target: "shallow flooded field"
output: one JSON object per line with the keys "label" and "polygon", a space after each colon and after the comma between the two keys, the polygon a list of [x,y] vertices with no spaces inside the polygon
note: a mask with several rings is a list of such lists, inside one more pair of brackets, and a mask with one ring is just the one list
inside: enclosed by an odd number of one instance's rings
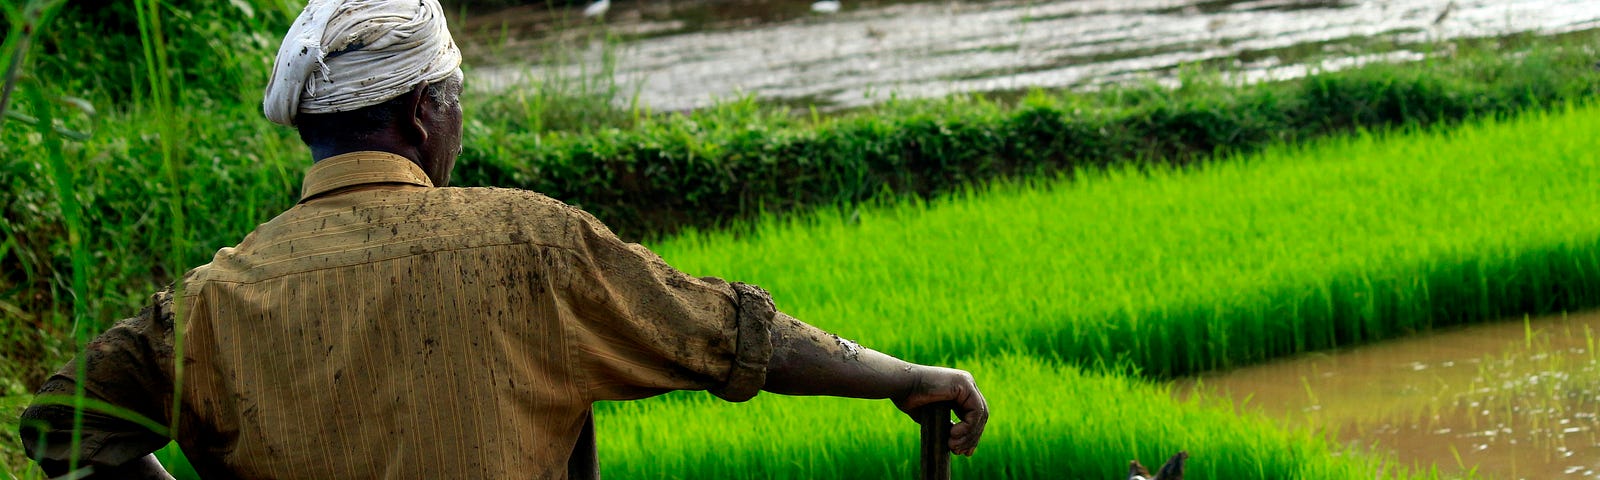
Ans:
{"label": "shallow flooded field", "polygon": [[1356,447],[1392,452],[1405,464],[1436,465],[1449,472],[1476,469],[1479,473],[1503,479],[1600,478],[1600,351],[1600,311],[1583,314],[1515,321],[1449,331],[1326,354],[1313,355],[1179,382],[1181,392],[1201,388],[1227,394],[1245,409],[1259,409],[1294,423],[1332,429],[1339,440]]}
{"label": "shallow flooded field", "polygon": [[[1334,69],[1371,61],[1419,59],[1449,46],[1439,40],[1523,34],[1552,34],[1600,27],[1600,2],[1593,0],[1256,0],[1252,1],[1094,0],[955,2],[844,2],[838,14],[812,13],[809,0],[682,2],[647,0],[613,4],[604,25],[580,17],[581,7],[530,6],[465,18],[465,51],[477,68],[471,73],[477,88],[502,89],[555,75],[610,75],[636,93],[638,102],[662,111],[703,107],[716,99],[751,94],[773,101],[839,107],[863,105],[898,97],[929,97],[964,91],[1002,91],[1038,87],[1079,87],[1146,79],[1172,81],[1182,64],[1205,63],[1224,65],[1246,79],[1294,77],[1314,68]],[[609,43],[595,40],[607,34],[622,40]]]}

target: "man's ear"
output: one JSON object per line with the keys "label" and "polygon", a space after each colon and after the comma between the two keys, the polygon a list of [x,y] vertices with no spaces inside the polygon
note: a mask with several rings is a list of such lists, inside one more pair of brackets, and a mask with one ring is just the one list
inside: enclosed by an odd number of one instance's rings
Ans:
{"label": "man's ear", "polygon": [[419,147],[427,142],[429,138],[429,133],[426,127],[426,120],[425,116],[430,115],[429,108],[425,101],[427,84],[420,84],[407,94],[407,101],[409,117],[408,133],[412,135]]}

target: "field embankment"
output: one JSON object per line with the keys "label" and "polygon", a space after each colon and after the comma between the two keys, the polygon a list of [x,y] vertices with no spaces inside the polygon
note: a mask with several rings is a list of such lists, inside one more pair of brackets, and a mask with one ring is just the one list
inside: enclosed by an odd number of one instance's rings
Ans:
{"label": "field embankment", "polygon": [[[1600,139],[1586,133],[1600,127],[1600,107],[1578,107],[1443,130],[1356,136],[1303,147],[1281,147],[1199,168],[1085,173],[1072,181],[1003,185],[947,198],[760,223],[742,239],[728,233],[690,234],[653,246],[686,271],[751,281],[771,288],[782,310],[890,353],[971,367],[990,394],[996,413],[988,446],[959,466],[970,476],[988,478],[1109,478],[1129,456],[1159,457],[1176,448],[1189,449],[1211,478],[1371,478],[1378,463],[1304,433],[1285,432],[1250,414],[1234,417],[1230,406],[1175,403],[1158,388],[1115,372],[1086,375],[1068,364],[1134,365],[1147,374],[1172,375],[1520,313],[1589,307],[1600,304],[1600,222],[1589,213],[1600,210]],[[913,425],[886,404],[832,399],[763,398],[753,409],[722,405],[689,394],[603,407],[597,421],[607,474],[640,475],[666,464],[686,478],[777,474],[806,478],[848,478],[857,470],[904,477],[912,468]]]}

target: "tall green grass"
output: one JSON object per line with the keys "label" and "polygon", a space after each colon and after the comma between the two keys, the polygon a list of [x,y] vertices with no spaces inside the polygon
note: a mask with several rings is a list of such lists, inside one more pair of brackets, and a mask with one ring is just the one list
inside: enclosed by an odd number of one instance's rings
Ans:
{"label": "tall green grass", "polygon": [[[74,317],[91,333],[128,314],[152,291],[292,203],[306,153],[292,133],[260,120],[260,83],[270,65],[262,32],[285,21],[288,4],[271,0],[227,2],[123,2],[100,9],[85,3],[68,4],[60,14],[24,25],[29,17],[7,14],[9,39],[28,31],[37,37],[31,47],[7,40],[7,59],[28,57],[15,79],[20,95],[11,99],[0,135],[0,187],[8,192],[0,201],[0,340],[9,346],[0,352],[0,375],[35,385],[53,365],[34,364],[43,358],[58,363]],[[206,212],[199,222],[179,221],[180,212]],[[55,2],[31,1],[14,7],[24,11]],[[109,78],[124,79],[117,89],[100,84]],[[47,113],[53,132],[36,127]]]}
{"label": "tall green grass", "polygon": [[[532,132],[562,132],[579,135],[591,135],[598,131],[631,128],[650,115],[638,101],[638,92],[643,84],[625,80],[618,75],[619,54],[627,46],[612,32],[583,29],[581,35],[551,40],[538,48],[536,63],[527,67],[529,78],[522,84],[498,92],[476,87],[463,94],[463,110],[472,113],[464,128],[475,143],[493,151],[509,145],[505,138]],[[483,56],[524,60],[523,54],[507,54],[492,46],[481,46]],[[514,156],[514,152],[501,152],[502,156]]]}
{"label": "tall green grass", "polygon": [[[0,183],[12,193],[0,199],[0,264],[6,268],[0,279],[0,312],[6,349],[0,353],[0,375],[6,377],[0,396],[13,395],[14,378],[36,383],[53,365],[17,366],[14,362],[58,361],[49,349],[78,350],[111,319],[123,317],[157,285],[208,256],[222,238],[190,239],[210,228],[244,232],[293,201],[289,194],[261,209],[265,191],[289,191],[282,182],[231,164],[259,162],[261,157],[284,153],[288,137],[257,121],[258,86],[253,101],[238,98],[245,77],[260,78],[268,64],[261,58],[247,59],[260,42],[236,41],[284,17],[288,5],[270,1],[234,1],[219,5],[141,0],[113,5],[102,11],[91,5],[36,0],[6,7],[7,93],[14,86],[25,95],[7,103],[4,128],[0,130]],[[119,51],[131,77],[114,89],[101,85],[103,65],[57,54],[33,59],[40,44],[51,49],[104,55]],[[7,432],[0,448],[4,463],[20,463],[14,434],[20,402],[2,401]],[[198,193],[221,190],[246,192],[223,205]],[[187,225],[187,212],[207,212],[202,230]],[[18,465],[4,469],[33,476],[39,472]],[[100,29],[96,17],[124,27]],[[218,186],[265,181],[245,188]],[[252,126],[230,119],[250,119]]]}
{"label": "tall green grass", "polygon": [[1363,134],[1308,146],[1285,146],[1201,168],[1121,168],[1102,173],[1081,171],[1073,179],[978,186],[930,203],[913,201],[785,219],[769,218],[743,232],[690,233],[652,246],[669,261],[695,275],[714,275],[760,284],[773,291],[779,308],[842,335],[910,359],[931,363],[1021,350],[1074,362],[1131,363],[1150,376],[1172,376],[1511,315],[1600,305],[1600,182],[1600,108],[1580,107],[1446,130],[1431,129],[1410,134]]}

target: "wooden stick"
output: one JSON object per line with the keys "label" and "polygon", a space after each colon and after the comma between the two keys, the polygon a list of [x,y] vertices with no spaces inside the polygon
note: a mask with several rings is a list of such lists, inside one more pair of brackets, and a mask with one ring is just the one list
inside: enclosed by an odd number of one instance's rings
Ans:
{"label": "wooden stick", "polygon": [[949,403],[937,403],[917,408],[915,416],[921,427],[921,456],[922,480],[950,480],[950,451],[949,447],[952,409]]}

